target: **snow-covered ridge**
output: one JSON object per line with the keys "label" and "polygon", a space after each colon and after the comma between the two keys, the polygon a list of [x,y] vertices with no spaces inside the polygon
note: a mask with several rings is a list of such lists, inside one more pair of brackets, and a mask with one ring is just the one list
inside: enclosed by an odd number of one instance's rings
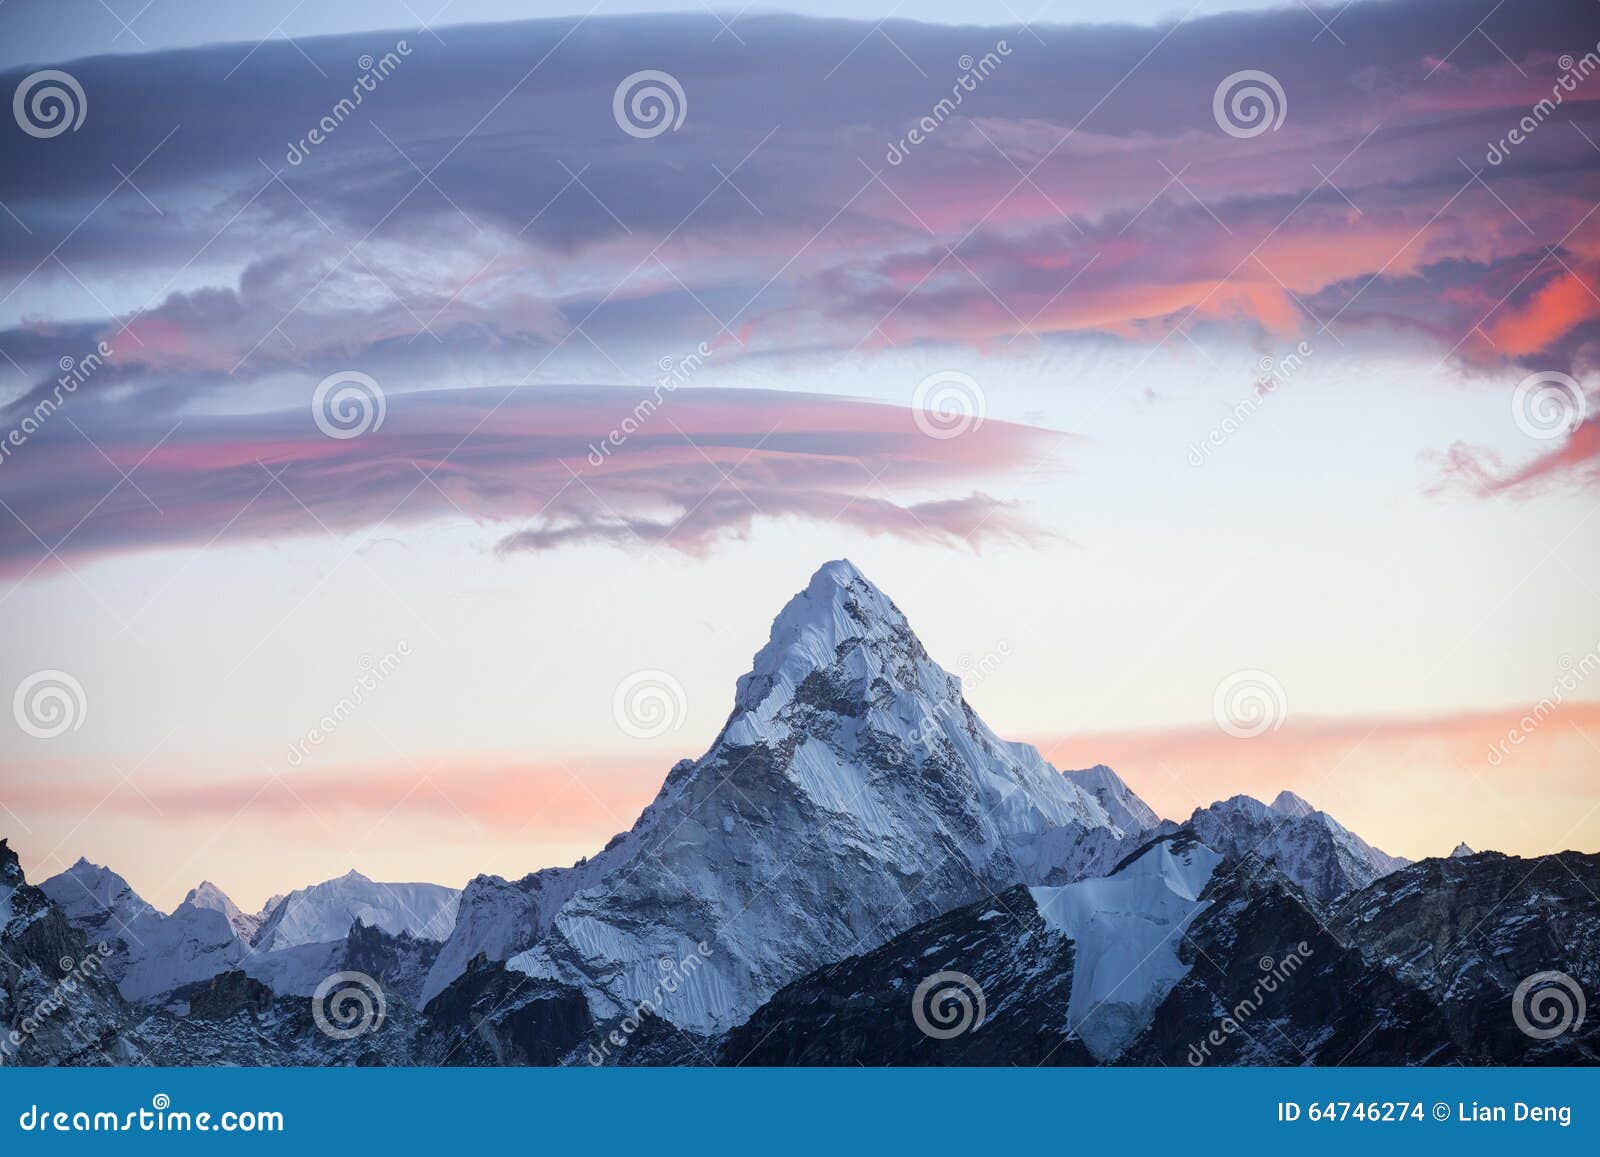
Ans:
{"label": "snow-covered ridge", "polygon": [[344,939],[356,921],[394,935],[406,932],[423,939],[445,940],[453,929],[461,891],[428,883],[379,883],[353,870],[344,876],[289,893],[271,912],[261,924],[251,945],[259,953]]}
{"label": "snow-covered ridge", "polygon": [[1222,856],[1199,842],[1179,836],[1161,840],[1109,877],[1083,880],[1063,887],[1031,887],[1030,892],[1048,928],[1074,942],[1073,981],[1065,1028],[1076,1033],[1097,1060],[1114,1059],[1148,1023],[1163,999],[1188,971],[1177,952],[1183,930],[1206,906],[1199,898]]}
{"label": "snow-covered ridge", "polygon": [[161,914],[115,872],[84,860],[43,882],[40,888],[93,944],[103,942],[112,950],[105,968],[125,999],[138,1003],[157,1002],[179,988],[240,967],[282,992],[308,991],[329,972],[352,925],[357,921],[397,935],[403,931],[424,939],[444,940],[453,926],[459,892],[434,884],[379,884],[355,873],[274,898],[259,915],[247,915],[216,885],[203,881],[169,914]]}
{"label": "snow-covered ridge", "polygon": [[1313,897],[1328,903],[1410,863],[1373,847],[1330,816],[1289,791],[1281,792],[1270,806],[1243,794],[1195,811],[1186,824],[1204,844],[1236,859],[1253,852],[1272,864]]}
{"label": "snow-covered ridge", "polygon": [[1159,825],[1162,819],[1108,766],[1101,764],[1087,769],[1063,771],[1063,776],[1094,797],[1107,812],[1112,821],[1127,835],[1136,835]]}

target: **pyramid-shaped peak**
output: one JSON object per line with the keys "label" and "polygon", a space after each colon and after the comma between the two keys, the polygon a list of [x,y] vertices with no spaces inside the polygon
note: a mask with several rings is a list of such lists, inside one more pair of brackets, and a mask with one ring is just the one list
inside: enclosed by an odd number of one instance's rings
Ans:
{"label": "pyramid-shaped peak", "polygon": [[188,892],[184,900],[185,904],[218,910],[227,913],[237,913],[238,909],[227,894],[212,882],[205,880]]}
{"label": "pyramid-shaped peak", "polygon": [[[750,671],[739,680],[734,716],[763,707],[774,708],[790,700],[795,689],[815,672],[848,668],[854,678],[869,678],[887,668],[903,669],[908,662],[935,670],[899,608],[850,561],[842,559],[826,563],[813,574],[805,589],[793,596],[774,620],[767,644],[756,654]],[[937,671],[941,692],[955,690],[959,684],[942,687],[949,677]]]}
{"label": "pyramid-shaped peak", "polygon": [[1278,794],[1271,805],[1271,810],[1282,815],[1297,817],[1311,816],[1316,810],[1308,801],[1288,790],[1284,790]]}
{"label": "pyramid-shaped peak", "polygon": [[1450,854],[1450,858],[1462,858],[1474,855],[1476,854],[1475,850],[1463,841],[1459,843]]}
{"label": "pyramid-shaped peak", "polygon": [[794,597],[779,615],[778,623],[793,612],[796,616],[807,614],[819,617],[832,613],[836,607],[847,604],[866,605],[871,611],[901,618],[897,609],[882,591],[866,577],[854,563],[847,559],[837,559],[824,564],[813,574],[805,590]]}

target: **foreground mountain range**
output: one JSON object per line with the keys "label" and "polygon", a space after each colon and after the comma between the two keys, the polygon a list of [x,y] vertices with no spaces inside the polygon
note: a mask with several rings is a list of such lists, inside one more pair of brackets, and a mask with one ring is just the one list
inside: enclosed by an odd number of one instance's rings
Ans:
{"label": "foreground mountain range", "polygon": [[898,608],[846,561],[825,565],[776,618],[769,641],[737,686],[733,713],[705,756],[677,764],[637,822],[590,859],[512,881],[481,875],[460,892],[431,884],[377,884],[356,872],[276,898],[251,916],[205,882],[169,915],[154,910],[114,872],[83,861],[34,887],[25,881],[15,853],[0,844],[0,1061],[27,1064],[1312,1064],[1591,1063],[1600,1058],[1600,1035],[1581,1003],[1600,983],[1600,856],[1568,852],[1527,860],[1468,849],[1415,864],[1386,855],[1287,791],[1268,805],[1242,795],[1197,811],[1182,825],[1161,819],[1108,767],[1058,773],[1033,748],[999,739],[968,707],[955,678],[932,662]]}

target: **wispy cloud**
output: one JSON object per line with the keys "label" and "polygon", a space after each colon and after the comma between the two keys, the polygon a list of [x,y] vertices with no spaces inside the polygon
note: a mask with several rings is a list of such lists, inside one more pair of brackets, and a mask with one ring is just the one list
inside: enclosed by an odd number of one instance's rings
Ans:
{"label": "wispy cloud", "polygon": [[[356,437],[334,438],[320,432],[312,408],[245,416],[151,420],[134,413],[92,411],[86,425],[58,412],[0,471],[0,494],[10,526],[0,542],[0,574],[15,576],[41,567],[134,551],[323,534],[369,533],[443,517],[494,523],[501,552],[545,549],[573,542],[604,542],[702,553],[722,537],[744,533],[760,518],[798,517],[917,540],[978,546],[991,539],[1035,534],[1020,508],[975,490],[964,497],[924,497],[1038,465],[1066,441],[1061,435],[993,420],[954,438],[929,437],[909,409],[843,398],[750,390],[681,389],[656,403],[652,392],[621,388],[531,388],[410,393],[386,399],[383,421]],[[641,420],[640,400],[655,403]]]}

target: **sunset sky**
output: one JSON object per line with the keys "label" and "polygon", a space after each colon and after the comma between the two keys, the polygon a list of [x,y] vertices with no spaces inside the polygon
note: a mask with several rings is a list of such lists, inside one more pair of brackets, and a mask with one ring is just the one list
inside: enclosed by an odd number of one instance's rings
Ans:
{"label": "sunset sky", "polygon": [[[355,868],[376,879],[452,883],[573,861],[632,823],[675,760],[705,751],[775,613],[825,560],[847,556],[892,597],[999,734],[1036,742],[1060,768],[1109,762],[1163,814],[1290,787],[1391,853],[1600,851],[1600,16],[1592,0],[1498,7],[1484,0],[1376,0],[1344,6],[1138,2],[983,6],[919,2],[677,14],[657,2],[538,7],[497,0],[438,4],[11,0],[0,7],[0,92],[17,94],[0,146],[0,691],[61,671],[81,689],[65,732],[7,717],[0,728],[0,825],[35,880],[87,855],[166,908],[208,878],[244,905]],[[1213,717],[1217,688],[1238,671],[1264,672],[1282,692],[1281,726],[1239,739]],[[86,106],[76,129],[26,132],[22,92],[42,69],[69,74]],[[681,89],[681,125],[628,131],[619,86],[648,69]],[[681,690],[661,735],[619,725],[616,693],[639,671]],[[1257,133],[1216,102],[1225,79],[1249,69],[1279,85],[1281,121]],[[318,385],[336,374],[381,390],[382,413],[330,412]],[[306,738],[365,675],[363,702],[324,737]],[[653,394],[662,404],[603,448]]]}

